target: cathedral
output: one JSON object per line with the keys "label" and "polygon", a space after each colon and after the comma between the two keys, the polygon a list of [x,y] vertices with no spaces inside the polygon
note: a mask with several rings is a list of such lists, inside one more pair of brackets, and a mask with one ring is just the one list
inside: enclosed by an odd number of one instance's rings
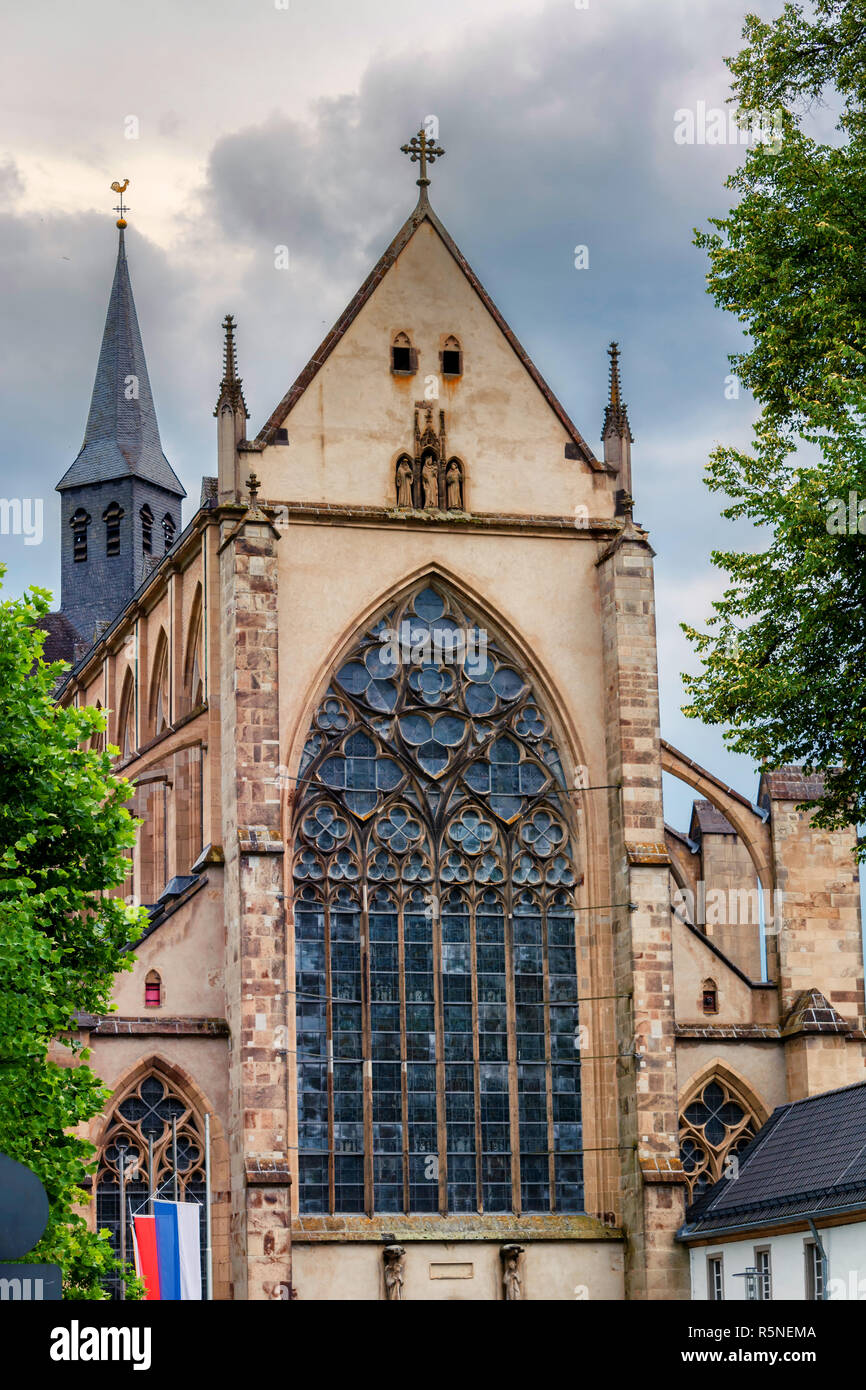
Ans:
{"label": "cathedral", "polygon": [[[432,208],[429,167],[444,152],[421,132],[404,148],[420,171],[418,203],[296,381],[251,438],[233,317],[226,315],[213,470],[184,525],[184,490],[163,451],[133,295],[121,209],[116,266],[83,446],[61,480],[61,609],[46,620],[46,656],[70,662],[57,698],[102,707],[140,826],[125,893],[150,913],[109,1015],[74,1020],[113,1099],[86,1131],[98,1154],[87,1219],[120,1235],[119,1153],[138,1159],[126,1196],[141,1199],[175,1167],[180,1197],[201,1203],[212,1249],[212,1297],[245,1300],[657,1300],[689,1297],[689,1259],[680,1235],[689,1203],[722,1175],[736,1177],[736,1157],[775,1107],[864,1078],[864,979],[854,834],[816,829],[806,808],[818,785],[795,767],[764,773],[753,802],[660,738],[652,544],[639,522],[640,473],[614,343],[597,453],[557,399]],[[684,781],[696,794],[687,830],[664,824],[662,772]],[[205,1126],[210,1136],[211,1200],[205,1209]]]}

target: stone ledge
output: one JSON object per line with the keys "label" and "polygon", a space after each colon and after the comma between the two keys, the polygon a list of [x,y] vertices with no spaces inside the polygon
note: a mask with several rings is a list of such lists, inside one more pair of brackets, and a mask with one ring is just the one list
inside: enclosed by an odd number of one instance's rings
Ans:
{"label": "stone ledge", "polygon": [[169,1016],[141,1017],[97,1016],[84,1014],[75,1014],[75,1022],[79,1028],[97,1036],[121,1035],[126,1036],[182,1036],[227,1037],[231,1033],[226,1019],[208,1017],[173,1017]]}
{"label": "stone ledge", "polygon": [[246,1186],[291,1186],[292,1178],[287,1160],[279,1158],[254,1157],[245,1159],[244,1167]]}
{"label": "stone ledge", "polygon": [[779,1041],[782,1035],[778,1026],[751,1024],[703,1025],[675,1024],[674,1030],[676,1039],[713,1040]]}
{"label": "stone ledge", "polygon": [[462,1215],[402,1215],[385,1213],[371,1217],[348,1215],[330,1216],[305,1214],[292,1218],[293,1240],[298,1243],[339,1242],[351,1241],[385,1243],[477,1241],[623,1240],[621,1228],[590,1215],[535,1214],[518,1216],[469,1213]]}

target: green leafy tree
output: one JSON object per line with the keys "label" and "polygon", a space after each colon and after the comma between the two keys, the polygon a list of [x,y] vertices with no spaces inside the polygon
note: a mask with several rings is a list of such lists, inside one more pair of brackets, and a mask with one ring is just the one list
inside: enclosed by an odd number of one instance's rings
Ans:
{"label": "green leafy tree", "polygon": [[[726,185],[740,196],[735,208],[695,239],[709,254],[708,288],[717,304],[739,317],[750,343],[730,362],[761,408],[748,452],[721,446],[710,456],[707,486],[726,497],[725,517],[749,520],[762,530],[758,552],[716,551],[711,558],[727,574],[727,586],[702,632],[683,625],[703,663],[699,674],[686,677],[689,715],[725,725],[728,744],[766,767],[795,762],[826,774],[816,820],[831,829],[866,821],[866,253],[866,0],[817,0],[811,8],[789,3],[773,23],[749,15],[743,32],[747,46],[728,63],[737,108],[774,122],[778,138],[753,145]],[[836,127],[826,143],[815,139],[813,118],[832,110]],[[858,852],[866,857],[866,838],[859,839]]]}
{"label": "green leafy tree", "polygon": [[87,1054],[68,1032],[75,1012],[108,1013],[115,974],[131,965],[122,948],[139,934],[143,912],[108,894],[123,882],[130,865],[123,852],[134,844],[135,824],[124,804],[130,796],[130,785],[112,775],[112,751],[99,751],[90,744],[104,728],[104,714],[92,708],[58,707],[51,695],[64,666],[41,661],[43,634],[35,624],[49,609],[49,594],[35,588],[23,599],[0,602],[0,1150],[37,1172],[48,1194],[51,1215],[45,1234],[27,1260],[60,1264],[65,1298],[104,1298],[100,1280],[117,1269],[107,1231],[91,1232],[74,1208],[87,1200],[81,1182],[93,1168],[93,1147],[74,1130],[100,1113],[109,1094],[86,1064]]}

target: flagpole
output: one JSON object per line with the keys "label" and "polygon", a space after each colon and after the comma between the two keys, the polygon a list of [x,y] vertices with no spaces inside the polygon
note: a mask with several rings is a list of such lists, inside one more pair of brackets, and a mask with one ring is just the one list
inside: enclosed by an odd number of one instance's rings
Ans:
{"label": "flagpole", "polygon": [[[120,1253],[121,1265],[125,1271],[126,1261],[126,1159],[127,1149],[124,1145],[120,1150],[119,1178],[120,1182]],[[126,1286],[125,1279],[122,1275],[120,1285],[120,1292],[121,1300],[125,1300]]]}
{"label": "flagpole", "polygon": [[213,1297],[212,1223],[211,1216],[211,1154],[210,1131],[210,1114],[205,1114],[205,1191],[206,1214],[206,1300],[211,1301]]}
{"label": "flagpole", "polygon": [[149,1212],[152,1217],[154,1214],[155,1181],[154,1166],[154,1142],[152,1134],[148,1139],[148,1182]]}
{"label": "flagpole", "polygon": [[176,1116],[172,1116],[172,1138],[173,1160],[173,1199],[176,1204],[179,1200],[178,1166],[177,1145],[177,1121]]}

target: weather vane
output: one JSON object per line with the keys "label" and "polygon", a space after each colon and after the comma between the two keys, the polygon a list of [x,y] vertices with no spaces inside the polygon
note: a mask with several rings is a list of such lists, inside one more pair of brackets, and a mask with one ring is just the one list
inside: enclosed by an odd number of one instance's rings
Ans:
{"label": "weather vane", "polygon": [[117,225],[121,230],[125,228],[127,224],[124,217],[124,213],[130,209],[123,204],[123,195],[129,184],[129,179],[125,178],[122,183],[118,181],[112,182],[111,189],[119,194],[119,205],[112,209],[119,214]]}
{"label": "weather vane", "polygon": [[431,166],[437,158],[441,158],[445,153],[443,148],[428,139],[426,132],[423,127],[408,143],[402,146],[401,151],[410,156],[412,162],[420,162],[420,178],[416,181],[422,189],[427,187],[430,183],[427,173],[428,162]]}

